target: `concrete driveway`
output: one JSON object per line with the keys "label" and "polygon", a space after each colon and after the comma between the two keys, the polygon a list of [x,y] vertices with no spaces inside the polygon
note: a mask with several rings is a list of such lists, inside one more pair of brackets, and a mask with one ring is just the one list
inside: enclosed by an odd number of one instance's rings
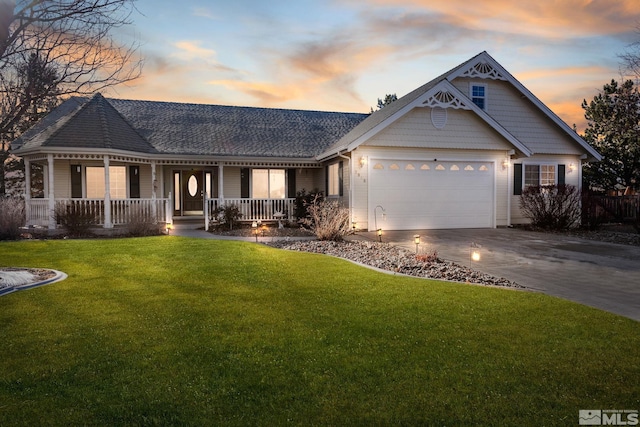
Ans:
{"label": "concrete driveway", "polygon": [[[383,236],[383,241],[415,250],[413,235],[421,235],[421,250],[436,250],[441,258],[472,267],[479,271],[511,280],[534,290],[611,312],[640,321],[640,247],[600,242],[569,236],[546,233],[530,232],[517,229],[489,229],[386,231]],[[470,243],[480,244],[481,260],[476,262],[470,260]],[[360,238],[377,240],[375,233],[360,233]]]}

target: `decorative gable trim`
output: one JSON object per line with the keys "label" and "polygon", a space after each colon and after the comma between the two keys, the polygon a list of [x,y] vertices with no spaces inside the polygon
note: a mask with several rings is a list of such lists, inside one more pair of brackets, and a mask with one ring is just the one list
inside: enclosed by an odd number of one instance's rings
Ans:
{"label": "decorative gable trim", "polygon": [[506,81],[509,79],[499,71],[501,70],[496,68],[491,64],[483,60],[473,63],[468,69],[462,69],[457,73],[459,77],[478,78],[484,79],[501,80]]}
{"label": "decorative gable trim", "polygon": [[541,101],[485,51],[461,65],[445,76],[447,80],[452,81],[457,77],[480,78],[508,81],[510,83],[557,125],[583,149],[588,153],[588,157],[600,161],[602,156]]}
{"label": "decorative gable trim", "polygon": [[438,107],[446,109],[449,108],[458,109],[471,110],[471,107],[463,100],[447,90],[446,88],[435,93],[424,101],[421,105],[423,107],[429,107],[434,108]]}
{"label": "decorative gable trim", "polygon": [[[490,126],[494,129],[526,157],[532,156],[532,152],[490,116],[484,111],[479,108],[461,92],[448,80],[441,80],[423,94],[396,111],[385,119],[360,136],[349,143],[344,149],[347,151],[351,151],[389,126],[401,118],[411,110],[418,107],[430,107],[432,102],[434,107],[448,108],[463,108],[474,112]],[[322,160],[336,153],[326,152],[316,158]],[[373,114],[383,113],[384,109],[378,111]]]}

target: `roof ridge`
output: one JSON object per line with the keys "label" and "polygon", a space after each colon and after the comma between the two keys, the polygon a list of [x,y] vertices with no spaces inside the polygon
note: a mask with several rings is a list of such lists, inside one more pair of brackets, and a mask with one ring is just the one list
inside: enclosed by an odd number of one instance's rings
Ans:
{"label": "roof ridge", "polygon": [[110,133],[111,128],[109,125],[109,121],[106,116],[106,112],[105,108],[110,108],[136,135],[150,147],[155,150],[155,148],[138,130],[111,102],[100,93],[99,92],[93,96],[101,102],[101,107],[100,116],[104,126],[108,128],[104,130],[107,138],[107,143],[111,149],[112,144],[111,131]]}
{"label": "roof ridge", "polygon": [[218,104],[168,101],[143,100],[139,99],[115,98],[105,98],[107,101],[112,100],[119,102],[136,102],[154,104],[163,104],[176,105],[200,107],[215,107],[239,109],[251,109],[255,110],[278,111],[298,112],[305,113],[339,114],[355,114],[360,115],[369,113],[342,111],[332,111],[313,109],[287,108],[252,106]]}
{"label": "roof ridge", "polygon": [[72,119],[83,111],[89,103],[89,97],[73,96],[64,102],[69,102],[77,100],[81,103],[72,111],[68,114],[60,117],[50,126],[45,127],[40,131],[35,133],[29,140],[33,140],[40,136],[44,136],[48,139],[60,133],[70,123]]}
{"label": "roof ridge", "polygon": [[95,101],[97,108],[97,112],[100,119],[100,124],[105,142],[105,148],[112,148],[112,141],[109,123],[105,110],[106,108],[105,104],[106,100],[101,94],[102,93],[98,92],[91,98],[90,103]]}

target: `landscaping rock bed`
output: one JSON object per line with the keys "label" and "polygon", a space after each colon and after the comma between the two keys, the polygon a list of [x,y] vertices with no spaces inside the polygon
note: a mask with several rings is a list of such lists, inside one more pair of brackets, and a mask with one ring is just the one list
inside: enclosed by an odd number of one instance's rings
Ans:
{"label": "landscaping rock bed", "polygon": [[15,290],[24,289],[39,283],[45,283],[58,277],[63,277],[60,273],[53,270],[36,268],[19,268],[10,267],[6,268],[0,268],[0,295],[11,292]]}
{"label": "landscaping rock bed", "polygon": [[350,260],[357,263],[396,273],[419,277],[477,284],[515,288],[524,288],[523,286],[503,278],[497,278],[493,276],[475,271],[470,268],[436,258],[432,260],[424,260],[408,250],[385,243],[362,241],[348,241],[340,242],[311,240],[303,241],[289,241],[281,240],[269,243],[270,246],[277,247],[282,249],[326,254]]}
{"label": "landscaping rock bed", "polygon": [[[271,224],[271,225],[265,228],[261,227],[257,230],[259,238],[275,238],[298,237],[314,237],[314,234],[310,231],[300,227],[284,227],[280,228],[276,225]],[[249,225],[242,225],[232,230],[222,230],[214,229],[210,230],[211,233],[216,235],[237,237],[255,237],[255,230]]]}

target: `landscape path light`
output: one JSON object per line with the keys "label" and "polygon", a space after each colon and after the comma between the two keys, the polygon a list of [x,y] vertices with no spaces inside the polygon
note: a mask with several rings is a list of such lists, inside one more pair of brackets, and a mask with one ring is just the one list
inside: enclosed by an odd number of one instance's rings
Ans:
{"label": "landscape path light", "polygon": [[420,244],[420,240],[421,236],[417,234],[412,237],[414,237],[414,241],[416,248],[416,256],[418,253],[419,246]]}
{"label": "landscape path light", "polygon": [[[378,208],[380,208],[382,212],[382,219],[385,220],[386,218],[386,212],[384,208],[380,205],[377,205],[374,209],[374,225],[376,230],[381,231],[381,228],[378,228],[377,219],[377,212]],[[381,233],[378,234],[381,235]]]}
{"label": "landscape path light", "polygon": [[379,242],[382,242],[382,228],[378,228],[380,229],[377,229],[377,233],[379,240]]}
{"label": "landscape path light", "polygon": [[481,258],[480,251],[480,245],[475,244],[477,243],[472,242],[469,249],[470,253],[470,260],[473,262],[479,262]]}
{"label": "landscape path light", "polygon": [[258,225],[256,221],[253,221],[251,226],[254,234],[255,234],[255,237],[257,243],[258,241]]}

